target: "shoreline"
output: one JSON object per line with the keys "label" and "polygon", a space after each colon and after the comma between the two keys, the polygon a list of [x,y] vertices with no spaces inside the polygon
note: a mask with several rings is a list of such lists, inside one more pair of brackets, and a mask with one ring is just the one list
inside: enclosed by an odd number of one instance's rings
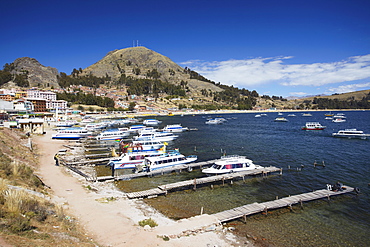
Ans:
{"label": "shoreline", "polygon": [[[242,244],[232,232],[226,230],[212,217],[206,214],[177,221],[171,220],[140,200],[130,200],[126,198],[124,193],[118,190],[113,183],[88,182],[84,179],[74,174],[62,166],[55,166],[53,156],[68,142],[51,139],[51,129],[47,128],[44,135],[33,138],[39,149],[40,155],[40,164],[38,172],[44,183],[52,189],[52,201],[57,204],[62,205],[66,212],[76,219],[78,224],[85,230],[87,237],[92,239],[100,246],[131,246],[139,244],[143,246],[235,246],[239,245],[248,246],[255,246],[244,239]],[[153,228],[139,226],[138,221],[151,218],[159,225]],[[87,190],[88,185],[93,189]],[[109,201],[108,198],[115,198]]]}

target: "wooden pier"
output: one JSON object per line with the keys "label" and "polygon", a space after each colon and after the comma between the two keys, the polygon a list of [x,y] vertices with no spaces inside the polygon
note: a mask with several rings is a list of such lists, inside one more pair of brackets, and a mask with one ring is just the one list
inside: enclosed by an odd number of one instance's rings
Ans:
{"label": "wooden pier", "polygon": [[344,189],[341,191],[333,191],[325,189],[315,191],[307,193],[291,196],[262,203],[254,203],[235,208],[217,213],[213,214],[220,222],[226,222],[232,220],[243,217],[246,221],[246,216],[262,212],[267,212],[269,210],[281,208],[286,207],[291,207],[295,204],[300,204],[302,207],[304,202],[326,198],[330,199],[330,196],[334,196],[352,192],[356,190],[351,187],[347,186],[343,186]]}
{"label": "wooden pier", "polygon": [[158,186],[158,188],[143,191],[128,193],[125,195],[130,199],[147,197],[160,195],[165,194],[172,190],[177,189],[184,187],[193,186],[194,191],[197,185],[205,184],[220,181],[224,184],[226,180],[231,180],[235,178],[241,178],[244,180],[245,176],[251,176],[261,174],[266,177],[268,173],[275,172],[282,172],[282,168],[270,167],[264,167],[266,168],[261,168],[248,171],[232,173],[219,175],[211,176],[195,179],[194,179],[168,184]]}

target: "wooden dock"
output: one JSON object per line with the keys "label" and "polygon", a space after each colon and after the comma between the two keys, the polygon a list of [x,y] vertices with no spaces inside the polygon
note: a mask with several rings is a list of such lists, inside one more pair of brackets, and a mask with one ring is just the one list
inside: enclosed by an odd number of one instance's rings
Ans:
{"label": "wooden dock", "polygon": [[245,176],[251,176],[261,174],[265,176],[269,173],[274,172],[282,172],[282,168],[270,167],[264,167],[266,168],[261,168],[253,170],[241,172],[232,173],[220,175],[211,176],[195,179],[187,180],[169,184],[161,185],[157,188],[138,192],[126,193],[126,195],[129,199],[140,198],[165,194],[172,190],[190,186],[193,186],[194,191],[197,185],[205,184],[214,182],[218,181],[222,181],[223,185],[226,180],[232,180],[236,178],[241,178],[244,180]]}
{"label": "wooden dock", "polygon": [[325,189],[315,191],[307,193],[291,196],[262,203],[254,203],[235,208],[217,213],[213,214],[220,222],[224,222],[233,220],[239,218],[244,217],[244,220],[246,220],[246,216],[262,212],[267,212],[268,210],[281,208],[286,207],[291,207],[295,204],[299,204],[303,207],[303,202],[326,198],[330,199],[330,196],[334,196],[352,192],[356,190],[351,187],[347,186],[343,186],[345,189],[341,191],[333,191]]}

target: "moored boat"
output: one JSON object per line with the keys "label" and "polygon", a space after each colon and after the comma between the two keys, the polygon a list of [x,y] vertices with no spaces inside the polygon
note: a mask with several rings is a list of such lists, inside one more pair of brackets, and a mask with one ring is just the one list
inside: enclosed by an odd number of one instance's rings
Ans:
{"label": "moored boat", "polygon": [[129,131],[132,132],[137,132],[144,128],[146,128],[146,126],[144,125],[133,125],[129,127]]}
{"label": "moored boat", "polygon": [[367,139],[369,136],[370,138],[370,134],[367,134],[363,133],[363,131],[355,129],[346,129],[344,130],[340,130],[336,133],[332,133],[332,136],[335,137],[342,137],[352,139],[350,138]]}
{"label": "moored boat", "polygon": [[153,140],[135,140],[129,143],[125,143],[121,142],[121,148],[123,152],[130,151],[131,149],[131,152],[152,151],[156,151],[165,148],[166,144],[167,143],[159,141]]}
{"label": "moored boat", "polygon": [[166,125],[163,129],[163,131],[172,132],[181,132],[186,131],[189,129],[186,127],[181,126],[181,124],[173,124],[171,125]]}
{"label": "moored boat", "polygon": [[65,120],[67,121],[60,122],[56,122],[55,125],[57,127],[71,127],[78,124],[78,122],[73,120]]}
{"label": "moored boat", "polygon": [[171,132],[147,132],[149,133],[143,132],[145,133],[140,133],[140,135],[139,136],[135,136],[134,139],[139,141],[144,140],[151,140],[164,142],[171,141],[177,138],[178,136],[179,135],[175,135]]}
{"label": "moored boat", "polygon": [[124,153],[119,157],[115,157],[110,159],[108,163],[108,165],[112,167],[112,169],[134,169],[139,168],[140,165],[143,166],[144,159],[147,157],[154,157],[159,156],[164,154],[166,152],[163,150],[159,150],[157,151],[153,151],[133,152],[128,152]]}
{"label": "moored boat", "polygon": [[86,137],[92,134],[92,132],[84,128],[76,127],[78,128],[67,128],[60,130],[55,134],[52,135],[52,139],[80,139],[84,137]]}
{"label": "moored boat", "polygon": [[306,122],[305,126],[302,127],[302,130],[322,130],[326,128],[326,126],[322,126],[319,122]]}
{"label": "moored boat", "polygon": [[222,124],[224,122],[219,119],[209,119],[204,123],[210,125]]}
{"label": "moored boat", "polygon": [[147,119],[143,121],[143,124],[147,126],[156,126],[160,124],[162,122],[156,119]]}
{"label": "moored boat", "polygon": [[277,119],[276,117],[274,121],[277,122],[287,122],[288,120],[286,118],[282,117],[277,117]]}
{"label": "moored boat", "polygon": [[185,156],[177,151],[178,150],[172,150],[161,156],[151,157],[149,157],[145,158],[144,163],[144,170],[151,171],[161,169],[168,167],[172,167],[174,166],[181,165],[196,161],[197,160],[197,156],[195,155]]}
{"label": "moored boat", "polygon": [[96,138],[98,140],[119,140],[124,138],[130,135],[128,131],[116,130],[106,130],[108,131],[104,131],[97,135]]}
{"label": "moored boat", "polygon": [[219,159],[220,160],[215,161],[213,165],[211,167],[203,169],[202,172],[209,175],[220,174],[238,172],[257,169],[259,168],[263,168],[262,166],[256,165],[254,164],[252,160],[246,158],[246,156],[232,155],[228,155],[230,156],[224,156]]}
{"label": "moored boat", "polygon": [[346,119],[344,118],[335,118],[331,121],[337,123],[342,122],[346,122]]}

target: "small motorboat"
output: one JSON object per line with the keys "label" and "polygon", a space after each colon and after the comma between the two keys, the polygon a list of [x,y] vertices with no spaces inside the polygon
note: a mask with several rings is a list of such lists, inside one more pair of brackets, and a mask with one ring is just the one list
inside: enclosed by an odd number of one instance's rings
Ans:
{"label": "small motorboat", "polygon": [[327,127],[325,126],[323,126],[318,122],[306,122],[305,126],[302,127],[302,130],[323,130]]}
{"label": "small motorboat", "polygon": [[276,117],[274,121],[277,122],[288,122],[288,120],[286,118],[282,117],[277,117],[277,119]]}

